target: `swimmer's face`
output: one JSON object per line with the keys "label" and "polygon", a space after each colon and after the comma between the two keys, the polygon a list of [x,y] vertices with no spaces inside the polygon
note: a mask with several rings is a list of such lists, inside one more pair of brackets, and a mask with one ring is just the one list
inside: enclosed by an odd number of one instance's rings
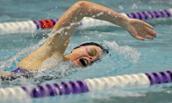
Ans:
{"label": "swimmer's face", "polygon": [[93,45],[90,45],[86,46],[82,46],[78,48],[74,49],[70,55],[70,60],[77,66],[81,67],[85,67],[89,65],[90,65],[101,57],[103,53],[103,51],[100,47]]}

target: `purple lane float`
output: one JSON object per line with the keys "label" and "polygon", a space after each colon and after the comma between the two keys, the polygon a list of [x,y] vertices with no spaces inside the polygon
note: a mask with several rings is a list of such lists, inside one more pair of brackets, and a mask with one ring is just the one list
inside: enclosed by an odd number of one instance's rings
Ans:
{"label": "purple lane float", "polygon": [[[34,33],[39,30],[51,29],[55,24],[58,20],[59,19],[45,19],[41,20],[32,20],[24,21],[8,22],[0,23],[0,33],[2,34],[19,33]],[[167,18],[172,17],[172,9],[170,8],[171,9],[156,10],[144,11],[128,13],[122,13],[125,15],[131,18],[134,18],[144,20],[159,19],[163,18]],[[88,18],[86,18],[82,20],[79,27],[80,28],[82,29],[85,28],[92,26],[107,25],[112,25],[111,23],[104,21]]]}

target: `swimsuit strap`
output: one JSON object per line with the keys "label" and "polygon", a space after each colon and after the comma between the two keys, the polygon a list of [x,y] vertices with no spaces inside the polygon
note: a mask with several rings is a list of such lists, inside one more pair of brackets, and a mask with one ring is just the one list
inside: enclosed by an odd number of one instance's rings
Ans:
{"label": "swimsuit strap", "polygon": [[8,81],[9,80],[11,80],[9,81],[14,80],[21,77],[21,76],[27,78],[29,78],[33,76],[34,75],[30,72],[26,70],[22,69],[19,67],[16,68],[10,72],[14,73],[14,75],[8,77],[7,75],[7,77],[1,76],[0,77],[1,80],[3,81],[7,80]]}
{"label": "swimsuit strap", "polygon": [[19,67],[17,67],[17,68],[11,71],[11,72],[16,73],[28,73],[29,71],[22,69]]}

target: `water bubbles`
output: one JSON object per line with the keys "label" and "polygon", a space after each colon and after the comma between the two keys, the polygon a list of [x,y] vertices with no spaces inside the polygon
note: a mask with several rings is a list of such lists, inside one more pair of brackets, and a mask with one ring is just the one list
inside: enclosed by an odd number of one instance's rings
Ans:
{"label": "water bubbles", "polygon": [[117,7],[121,10],[124,10],[124,7],[121,5],[120,5]]}
{"label": "water bubbles", "polygon": [[137,63],[140,58],[140,53],[134,48],[127,46],[119,46],[116,42],[112,41],[114,42],[110,42],[106,41],[105,44],[115,52],[116,52],[121,55],[122,55],[131,62],[133,63]]}
{"label": "water bubbles", "polygon": [[132,7],[130,8],[134,9],[137,9],[138,8],[137,4],[133,3]]}
{"label": "water bubbles", "polygon": [[68,62],[61,62],[55,67],[53,67],[43,71],[38,72],[36,75],[34,75],[31,82],[33,82],[33,84],[37,83],[36,84],[42,83],[47,81],[56,80],[60,80],[64,77],[68,76],[69,75],[73,72],[77,71],[77,70],[76,68],[72,68],[72,64]]}

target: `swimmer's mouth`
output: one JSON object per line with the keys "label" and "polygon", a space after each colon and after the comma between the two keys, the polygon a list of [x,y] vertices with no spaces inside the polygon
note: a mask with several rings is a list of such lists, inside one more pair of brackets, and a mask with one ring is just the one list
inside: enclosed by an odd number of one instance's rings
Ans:
{"label": "swimmer's mouth", "polygon": [[83,58],[79,59],[79,60],[82,66],[86,67],[87,65],[88,67],[88,60],[87,60]]}

